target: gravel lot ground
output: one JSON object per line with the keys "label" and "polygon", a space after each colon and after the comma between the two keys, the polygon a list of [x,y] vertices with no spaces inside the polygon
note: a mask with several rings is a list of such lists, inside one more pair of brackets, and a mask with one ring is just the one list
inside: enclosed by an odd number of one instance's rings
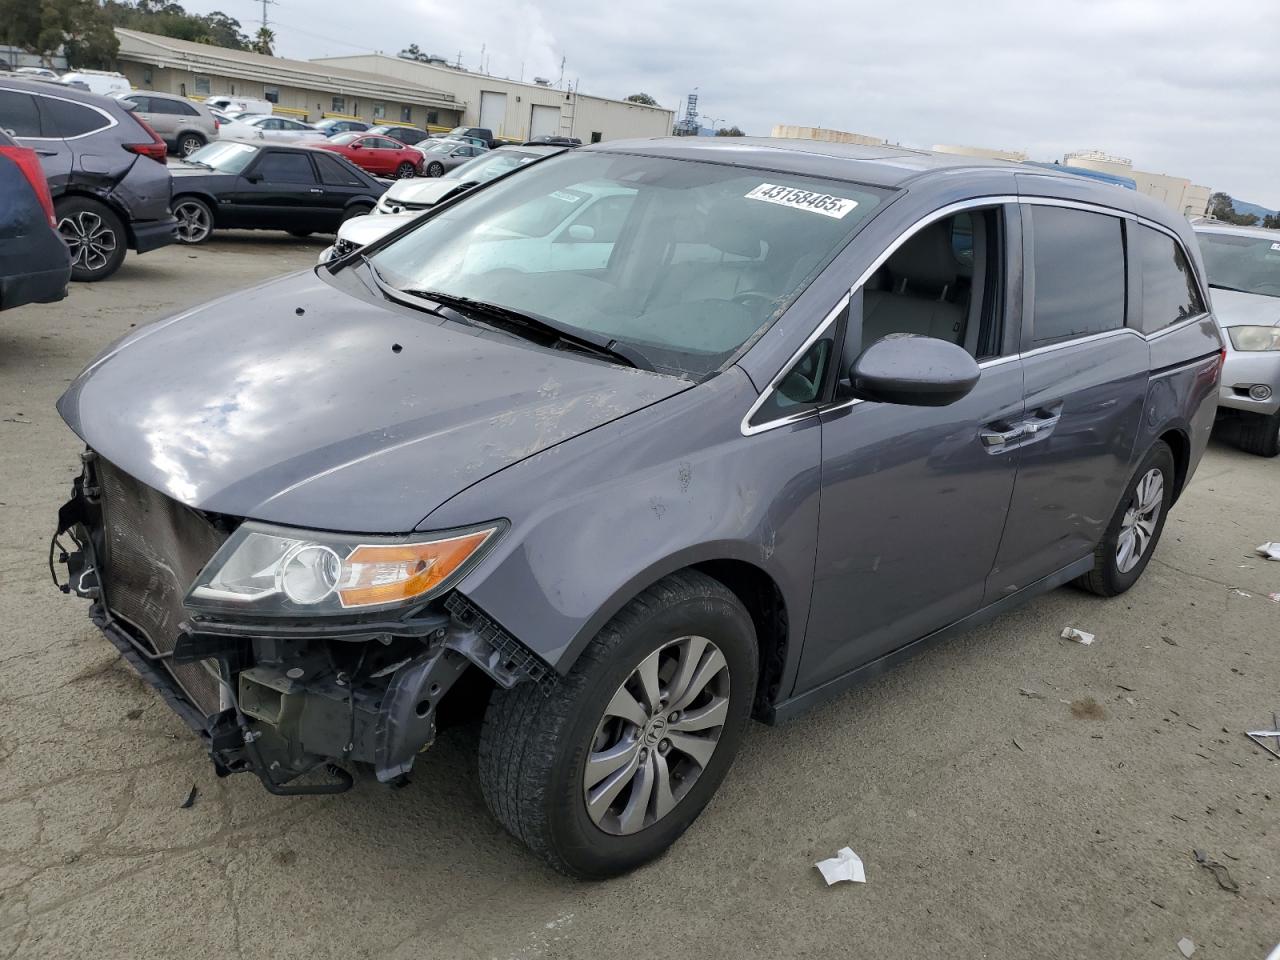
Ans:
{"label": "gravel lot ground", "polygon": [[[660,862],[607,885],[577,885],[549,872],[487,817],[474,775],[476,728],[450,730],[421,762],[414,783],[394,793],[367,780],[337,798],[274,799],[249,776],[218,781],[196,741],[88,623],[85,603],[58,595],[44,565],[55,514],[77,465],[78,443],[57,417],[52,403],[83,364],[129,328],[282,272],[310,266],[322,244],[268,235],[229,235],[195,251],[173,247],[129,260],[114,280],[74,287],[66,302],[0,314],[0,957],[597,958],[629,957],[1178,958],[1177,940],[1191,937],[1199,958],[1261,958],[1280,938],[1280,765],[1242,736],[1280,711],[1280,602],[1280,566],[1252,555],[1257,543],[1280,539],[1279,463],[1250,457],[1216,440],[1168,525],[1154,561],[1136,589],[1110,602],[1064,588],[778,729],[755,725],[718,799],[678,846]],[[825,888],[812,863],[848,844],[864,858],[869,883]],[[1226,864],[1240,891],[1228,892],[1192,857],[1195,848]],[[1091,648],[1057,638],[1066,624],[1098,634]],[[194,783],[200,791],[191,809],[179,808]]]}

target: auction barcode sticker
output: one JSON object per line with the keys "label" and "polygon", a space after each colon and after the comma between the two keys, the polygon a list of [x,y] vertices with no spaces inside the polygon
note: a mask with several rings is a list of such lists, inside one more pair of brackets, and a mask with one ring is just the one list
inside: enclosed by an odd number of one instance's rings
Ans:
{"label": "auction barcode sticker", "polygon": [[748,199],[757,200],[815,213],[837,219],[841,219],[857,207],[857,202],[850,199],[784,186],[767,183],[761,183],[744,196]]}

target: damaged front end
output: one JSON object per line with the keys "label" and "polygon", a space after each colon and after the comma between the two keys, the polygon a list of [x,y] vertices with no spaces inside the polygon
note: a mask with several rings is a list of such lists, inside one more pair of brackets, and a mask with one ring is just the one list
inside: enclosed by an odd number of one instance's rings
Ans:
{"label": "damaged front end", "polygon": [[[218,773],[253,772],[270,792],[281,794],[333,793],[351,788],[350,764],[370,764],[381,782],[404,783],[417,755],[434,741],[439,703],[470,666],[475,665],[500,686],[551,681],[551,669],[452,588],[503,529],[502,523],[433,537],[385,538],[322,534],[306,535],[194,510],[137,481],[90,450],[70,499],[60,510],[49,562],[59,589],[92,600],[90,617],[129,662],[205,742]],[[291,783],[319,767],[329,774],[324,782]]]}

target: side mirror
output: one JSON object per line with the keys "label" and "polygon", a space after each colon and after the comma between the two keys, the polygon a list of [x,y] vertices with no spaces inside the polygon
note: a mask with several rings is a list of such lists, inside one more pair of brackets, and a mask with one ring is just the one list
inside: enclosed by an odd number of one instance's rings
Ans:
{"label": "side mirror", "polygon": [[351,144],[352,149],[363,149],[363,144],[358,141]]}
{"label": "side mirror", "polygon": [[981,371],[973,357],[958,345],[939,339],[903,333],[887,335],[868,347],[851,366],[851,380],[856,396],[868,400],[913,406],[947,406],[965,397],[978,382]]}
{"label": "side mirror", "polygon": [[254,184],[262,182],[264,176],[260,173],[254,172],[245,175],[245,179],[249,182]]}
{"label": "side mirror", "polygon": [[581,224],[573,224],[568,227],[567,236],[570,241],[577,242],[590,242],[594,240],[595,236],[595,229],[589,225]]}

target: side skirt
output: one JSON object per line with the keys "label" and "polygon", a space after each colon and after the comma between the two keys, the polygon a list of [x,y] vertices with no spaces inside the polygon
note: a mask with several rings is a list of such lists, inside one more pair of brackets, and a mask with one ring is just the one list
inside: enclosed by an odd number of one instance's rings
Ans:
{"label": "side skirt", "polygon": [[966,617],[807,691],[772,706],[764,715],[765,723],[776,724],[790,720],[822,702],[858,684],[882,674],[938,643],[985,623],[1041,594],[1046,593],[1088,572],[1093,567],[1094,559],[1091,554],[987,606]]}

